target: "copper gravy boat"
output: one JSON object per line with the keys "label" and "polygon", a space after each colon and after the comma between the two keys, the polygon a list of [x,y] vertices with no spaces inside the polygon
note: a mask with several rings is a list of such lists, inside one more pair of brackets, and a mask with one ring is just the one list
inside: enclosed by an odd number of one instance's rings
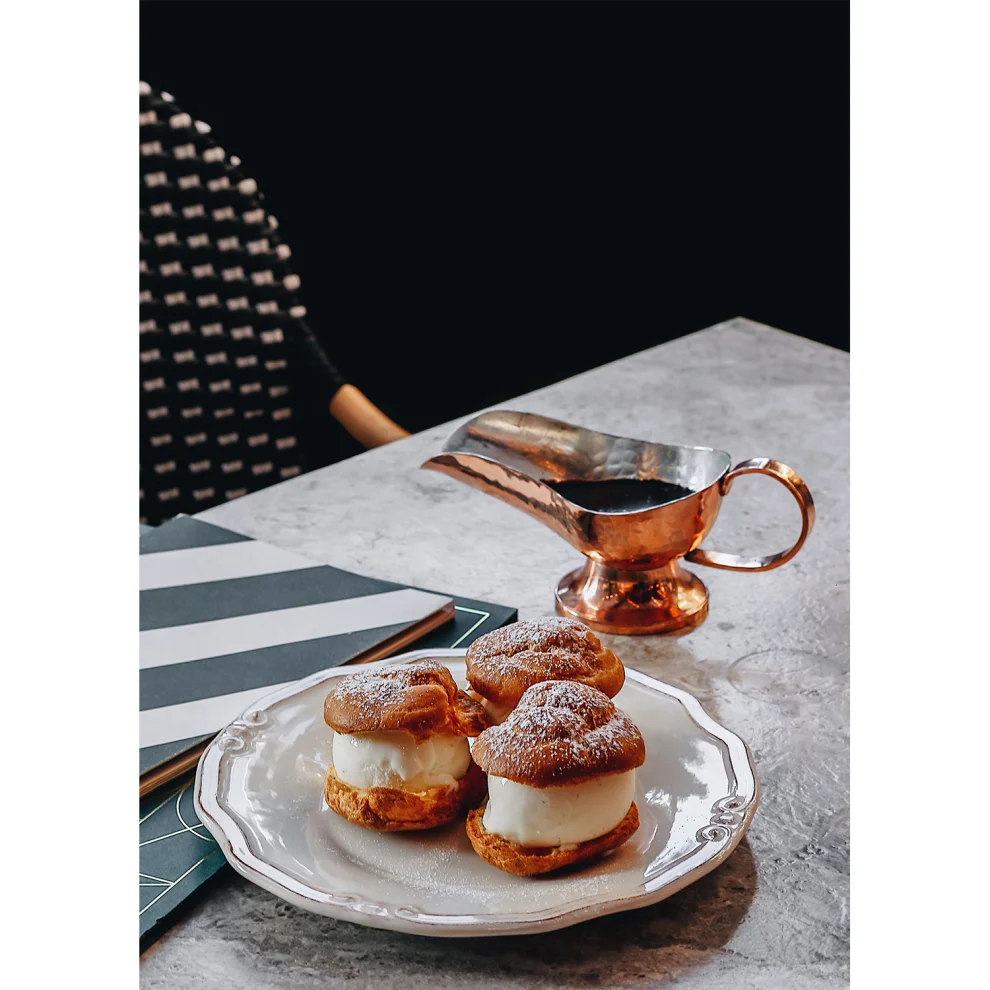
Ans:
{"label": "copper gravy boat", "polygon": [[[815,510],[812,496],[801,478],[787,466],[766,458],[749,459],[730,469],[731,455],[717,449],[653,443],[596,432],[538,415],[499,410],[476,416],[451,435],[440,453],[423,464],[423,468],[439,471],[516,507],[542,522],[587,557],[584,566],[564,576],[556,586],[556,610],[600,631],[623,634],[687,631],[705,621],[709,595],[703,581],[681,566],[681,560],[727,570],[766,571],[781,565],[798,553],[813,526]],[[698,548],[715,522],[722,499],[737,476],[749,473],[767,474],[784,484],[798,502],[802,516],[801,534],[790,549],[765,557],[749,557]],[[690,489],[690,494],[665,504],[631,511],[592,511],[567,499],[547,484],[562,481],[601,481],[611,479],[661,480]]]}

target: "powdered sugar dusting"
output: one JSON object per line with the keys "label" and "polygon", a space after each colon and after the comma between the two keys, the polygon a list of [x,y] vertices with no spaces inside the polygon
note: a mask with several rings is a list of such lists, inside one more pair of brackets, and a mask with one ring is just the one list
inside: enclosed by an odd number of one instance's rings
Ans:
{"label": "powdered sugar dusting", "polygon": [[514,623],[479,638],[476,642],[483,645],[486,640],[497,640],[501,652],[507,655],[539,646],[544,640],[571,641],[576,645],[587,643],[590,635],[597,641],[588,628],[576,620],[559,616],[543,616],[535,619]]}
{"label": "powdered sugar dusting", "polygon": [[529,688],[523,695],[517,708],[501,725],[488,729],[479,736],[473,750],[474,759],[488,773],[535,786],[548,786],[590,774],[626,771],[640,765],[645,761],[645,747],[639,729],[628,715],[617,708],[606,695],[594,688],[574,681],[546,681]]}
{"label": "powdered sugar dusting", "polygon": [[409,686],[408,679],[386,678],[366,671],[344,678],[334,685],[333,693],[339,702],[352,706],[362,717],[370,717],[383,707],[400,704]]}
{"label": "powdered sugar dusting", "polygon": [[457,686],[448,668],[437,660],[429,659],[413,663],[388,667],[378,670],[361,671],[337,680],[327,695],[324,709],[326,722],[337,731],[344,732],[409,729],[415,733],[421,730],[437,729],[449,723],[456,731],[463,719],[456,706],[460,700]]}
{"label": "powdered sugar dusting", "polygon": [[547,616],[504,627],[482,636],[469,647],[466,658],[467,677],[476,691],[491,701],[514,704],[526,688],[544,680],[568,679],[581,680],[614,694],[620,689],[624,676],[621,663],[610,650],[604,648],[592,631],[576,620],[555,616]]}
{"label": "powdered sugar dusting", "polygon": [[514,669],[513,658],[522,653],[543,652],[553,649],[560,650],[579,655],[588,649],[595,650],[600,646],[600,642],[588,628],[575,620],[556,616],[547,616],[515,623],[489,633],[474,642],[468,652],[468,661],[483,657],[489,664],[502,665],[505,672]]}

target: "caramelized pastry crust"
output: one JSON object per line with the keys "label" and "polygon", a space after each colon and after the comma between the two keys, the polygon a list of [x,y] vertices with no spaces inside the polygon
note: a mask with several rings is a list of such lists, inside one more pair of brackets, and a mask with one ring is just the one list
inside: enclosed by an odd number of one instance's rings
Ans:
{"label": "caramelized pastry crust", "polygon": [[331,765],[325,783],[324,796],[331,809],[355,824],[378,831],[407,831],[428,829],[447,824],[483,799],[486,793],[487,783],[485,776],[473,761],[465,776],[459,780],[457,787],[437,787],[421,792],[410,792],[392,788],[376,787],[365,789],[354,788],[340,780]]}
{"label": "caramelized pastry crust", "polygon": [[644,740],[634,721],[599,690],[574,681],[547,681],[533,686],[524,693],[518,705],[505,721],[482,732],[472,750],[473,759],[486,773],[537,788],[580,783],[596,776],[632,770],[642,765],[646,757]]}
{"label": "caramelized pastry crust", "polygon": [[595,687],[610,697],[617,695],[624,682],[624,668],[618,657],[603,645],[592,631],[576,620],[560,617],[543,617],[538,619],[509,625],[478,638],[468,649],[466,657],[467,679],[478,695],[499,706],[514,706],[527,689],[537,683],[550,680],[573,680]]}
{"label": "caramelized pastry crust", "polygon": [[486,830],[483,821],[485,804],[469,812],[466,828],[468,836],[475,851],[490,864],[506,872],[520,876],[529,876],[552,872],[567,866],[590,861],[622,845],[635,833],[639,826],[638,807],[633,803],[620,823],[611,831],[597,838],[573,845],[554,847],[525,847]]}
{"label": "caramelized pastry crust", "polygon": [[359,672],[338,678],[325,700],[324,715],[326,723],[336,732],[349,733],[405,730],[420,740],[439,734],[476,737],[490,722],[482,705],[458,688],[448,668],[439,661],[428,659],[412,663]]}

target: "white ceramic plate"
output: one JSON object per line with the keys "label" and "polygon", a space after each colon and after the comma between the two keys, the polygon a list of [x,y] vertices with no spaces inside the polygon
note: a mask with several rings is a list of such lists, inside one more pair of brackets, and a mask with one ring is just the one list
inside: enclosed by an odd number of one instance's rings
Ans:
{"label": "white ceramic plate", "polygon": [[[664,899],[715,868],[740,841],[758,805],[758,782],[744,741],[714,722],[691,695],[627,668],[625,686],[614,701],[634,719],[646,739],[647,761],[637,772],[636,799],[642,825],[632,838],[606,859],[558,876],[520,878],[496,870],[473,852],[461,821],[435,831],[385,834],[365,830],[337,816],[323,803],[323,782],[331,754],[332,732],[323,721],[323,703],[331,679],[355,672],[347,667],[322,672],[266,697],[218,735],[199,761],[195,789],[195,808],[234,868],[248,879],[301,908],[364,925],[432,936],[480,936],[529,933],[565,927],[600,915],[637,908]],[[443,659],[464,687],[464,650],[414,651],[361,669],[431,657]]]}

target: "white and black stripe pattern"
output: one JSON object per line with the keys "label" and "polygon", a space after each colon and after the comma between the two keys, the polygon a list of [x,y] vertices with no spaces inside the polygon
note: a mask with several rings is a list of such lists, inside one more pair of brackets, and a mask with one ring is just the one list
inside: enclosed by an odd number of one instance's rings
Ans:
{"label": "white and black stripe pattern", "polygon": [[183,516],[141,537],[140,647],[141,771],[142,775],[218,731],[254,701],[275,688],[320,670],[344,663],[450,604],[450,598],[369,578],[316,563],[193,518]]}
{"label": "white and black stripe pattern", "polygon": [[289,245],[284,242],[254,178],[242,171],[240,160],[216,143],[209,126],[181,109],[170,95],[140,84],[140,260],[139,319],[141,399],[139,516],[143,522],[159,523],[182,512],[199,511],[347,456],[361,448],[328,414],[328,404],[344,381],[308,324]]}

